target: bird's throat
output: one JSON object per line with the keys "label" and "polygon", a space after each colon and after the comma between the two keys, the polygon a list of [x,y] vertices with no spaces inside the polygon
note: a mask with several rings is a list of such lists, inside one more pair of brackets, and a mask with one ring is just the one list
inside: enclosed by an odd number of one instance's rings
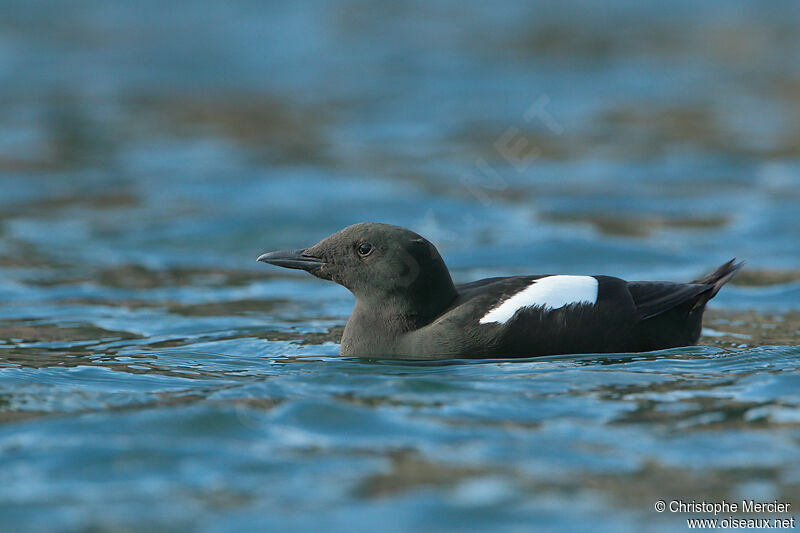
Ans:
{"label": "bird's throat", "polygon": [[368,356],[373,355],[390,356],[395,351],[401,349],[404,334],[426,326],[447,310],[458,295],[454,287],[451,291],[442,291],[437,298],[430,298],[421,305],[417,302],[410,302],[406,299],[386,297],[380,301],[358,299],[345,328],[341,343],[341,355],[349,355]]}

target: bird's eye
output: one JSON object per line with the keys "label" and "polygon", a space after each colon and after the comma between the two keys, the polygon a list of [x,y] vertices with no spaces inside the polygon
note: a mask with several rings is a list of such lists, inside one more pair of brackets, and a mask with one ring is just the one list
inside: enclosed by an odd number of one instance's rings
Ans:
{"label": "bird's eye", "polygon": [[368,242],[363,242],[358,246],[357,251],[360,256],[364,257],[370,254],[373,250],[373,246]]}

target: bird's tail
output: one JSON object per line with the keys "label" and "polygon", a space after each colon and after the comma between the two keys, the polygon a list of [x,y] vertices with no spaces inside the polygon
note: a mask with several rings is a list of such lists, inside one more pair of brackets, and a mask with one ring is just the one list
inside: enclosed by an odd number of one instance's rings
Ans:
{"label": "bird's tail", "polygon": [[719,267],[711,273],[690,283],[699,284],[711,285],[712,287],[709,292],[704,293],[704,300],[707,301],[714,297],[718,292],[744,265],[744,261],[736,262],[736,257]]}

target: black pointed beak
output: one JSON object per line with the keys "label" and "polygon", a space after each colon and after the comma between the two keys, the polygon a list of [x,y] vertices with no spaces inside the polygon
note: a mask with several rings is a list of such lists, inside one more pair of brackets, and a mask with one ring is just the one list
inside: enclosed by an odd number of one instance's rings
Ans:
{"label": "black pointed beak", "polygon": [[306,249],[300,249],[298,250],[282,250],[265,253],[258,257],[256,261],[263,262],[282,267],[310,271],[317,269],[325,263],[323,259],[306,254]]}

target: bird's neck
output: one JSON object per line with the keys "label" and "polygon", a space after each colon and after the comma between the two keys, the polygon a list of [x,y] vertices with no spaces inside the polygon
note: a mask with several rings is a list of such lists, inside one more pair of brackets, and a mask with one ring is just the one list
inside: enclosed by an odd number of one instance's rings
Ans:
{"label": "bird's neck", "polygon": [[451,306],[458,293],[448,275],[447,282],[437,286],[435,291],[413,295],[407,293],[395,295],[384,295],[380,298],[357,297],[356,304],[347,324],[342,338],[341,351],[342,355],[393,355],[389,353],[377,353],[383,352],[400,342],[401,335],[425,326],[433,321]]}

